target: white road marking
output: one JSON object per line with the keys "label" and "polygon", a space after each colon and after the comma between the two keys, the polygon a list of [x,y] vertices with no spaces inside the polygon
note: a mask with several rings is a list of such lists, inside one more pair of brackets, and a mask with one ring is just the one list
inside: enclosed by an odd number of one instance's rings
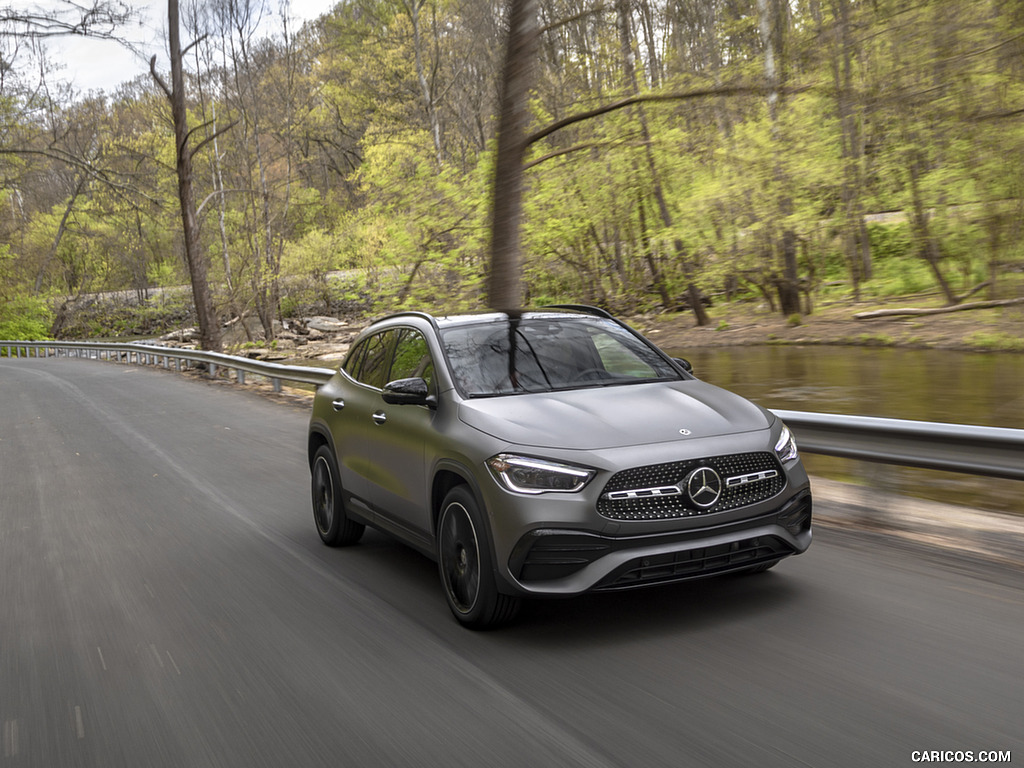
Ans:
{"label": "white road marking", "polygon": [[75,706],[75,714],[77,734],[79,739],[84,739],[85,733],[81,710],[80,706]]}
{"label": "white road marking", "polygon": [[161,668],[164,668],[164,663],[155,645],[156,644],[151,644],[150,647],[157,661]]}
{"label": "white road marking", "polygon": [[169,651],[166,652],[166,653],[173,667],[179,676],[181,675],[180,670],[174,660]]}
{"label": "white road marking", "polygon": [[18,755],[18,721],[16,720],[9,720],[4,722],[4,731],[3,735],[4,747],[4,757],[12,757]]}
{"label": "white road marking", "polygon": [[99,656],[103,670],[107,672],[107,667],[100,647],[97,647],[97,652]]}

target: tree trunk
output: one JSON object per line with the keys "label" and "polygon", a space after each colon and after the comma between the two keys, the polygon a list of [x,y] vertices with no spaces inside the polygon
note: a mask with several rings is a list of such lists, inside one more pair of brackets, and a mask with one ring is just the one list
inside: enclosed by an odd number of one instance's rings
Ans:
{"label": "tree trunk", "polygon": [[[673,219],[669,210],[653,153],[649,127],[642,104],[636,107],[652,185],[652,189],[663,225],[667,228],[673,227]],[[633,62],[632,41],[628,0],[616,0],[621,53],[627,85],[632,96],[639,94],[639,87]],[[706,326],[711,322],[700,298],[700,292],[694,282],[692,265],[682,241],[677,236],[673,241],[674,251],[686,278],[690,306],[698,326]],[[646,251],[646,259],[666,311],[670,310],[672,303],[663,277],[657,268],[649,247]]]}
{"label": "tree trunk", "polygon": [[920,160],[916,155],[909,158],[908,169],[912,199],[912,208],[910,219],[913,231],[916,237],[918,253],[929,266],[949,306],[959,302],[941,269],[941,253],[935,238],[931,231],[928,212],[925,210],[920,190],[919,175],[919,166]]}
{"label": "tree trunk", "polygon": [[527,147],[526,127],[528,122],[527,97],[532,82],[539,37],[536,0],[509,0],[509,31],[502,79],[492,212],[491,253],[490,275],[488,281],[488,305],[493,308],[508,309],[521,306],[524,298],[522,273],[521,234],[523,163]]}
{"label": "tree trunk", "polygon": [[67,222],[76,202],[84,187],[87,177],[83,172],[79,177],[75,188],[67,204],[52,245],[37,274],[34,286],[34,293],[39,294],[42,289],[42,285],[46,270],[56,254],[66,229]]}
{"label": "tree trunk", "polygon": [[795,232],[786,222],[793,209],[793,202],[787,190],[787,181],[781,158],[782,139],[780,135],[778,113],[780,107],[781,91],[784,79],[779,61],[781,49],[781,33],[783,26],[783,17],[788,7],[777,0],[757,0],[759,20],[759,30],[765,53],[765,77],[769,90],[767,102],[775,159],[775,182],[779,191],[777,211],[779,217],[783,222],[783,230],[774,246],[778,255],[781,255],[781,277],[776,277],[775,284],[780,303],[779,310],[784,315],[801,314],[799,295],[799,282]]}
{"label": "tree trunk", "polygon": [[420,12],[425,4],[425,0],[413,0],[406,4],[406,9],[409,14],[413,29],[414,59],[416,74],[429,124],[434,146],[437,165],[439,169],[443,164],[440,123],[437,108],[430,84],[427,80],[423,58],[423,43],[420,20]]}
{"label": "tree trunk", "polygon": [[209,287],[207,259],[201,248],[198,223],[192,185],[193,181],[192,154],[188,146],[189,130],[185,99],[182,54],[180,35],[178,0],[168,0],[168,30],[171,67],[171,87],[167,87],[156,71],[156,57],[151,58],[150,67],[152,75],[170,102],[174,128],[179,201],[182,220],[185,252],[199,328],[200,345],[204,350],[221,351],[221,334]]}

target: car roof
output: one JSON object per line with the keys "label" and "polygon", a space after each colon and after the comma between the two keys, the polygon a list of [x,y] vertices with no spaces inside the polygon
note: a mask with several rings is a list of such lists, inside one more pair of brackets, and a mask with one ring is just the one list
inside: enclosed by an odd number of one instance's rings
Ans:
{"label": "car roof", "polygon": [[611,314],[602,309],[583,305],[554,305],[536,308],[496,311],[492,310],[446,315],[432,315],[426,312],[410,311],[395,313],[380,318],[372,322],[370,327],[404,318],[419,318],[441,328],[463,325],[505,321],[512,317],[531,319],[540,319],[594,317],[614,319]]}

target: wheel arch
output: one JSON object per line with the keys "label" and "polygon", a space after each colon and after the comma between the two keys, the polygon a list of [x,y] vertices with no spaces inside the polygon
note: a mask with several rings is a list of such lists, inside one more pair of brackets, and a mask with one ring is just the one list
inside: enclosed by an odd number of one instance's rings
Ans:
{"label": "wheel arch", "polygon": [[336,457],[335,448],[329,430],[319,425],[313,425],[310,429],[307,440],[307,462],[310,468],[312,467],[315,455],[319,448],[326,445]]}
{"label": "wheel arch", "polygon": [[443,501],[449,492],[458,485],[466,485],[474,498],[486,519],[487,513],[479,487],[472,473],[467,470],[464,466],[453,461],[442,461],[437,466],[432,479],[430,497],[431,532],[436,533]]}

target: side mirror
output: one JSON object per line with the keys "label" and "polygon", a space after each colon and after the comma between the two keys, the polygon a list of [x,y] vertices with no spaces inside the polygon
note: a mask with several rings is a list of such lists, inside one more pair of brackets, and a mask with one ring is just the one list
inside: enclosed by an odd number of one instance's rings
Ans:
{"label": "side mirror", "polygon": [[436,404],[435,398],[429,394],[429,388],[424,378],[417,377],[396,380],[389,382],[383,387],[382,398],[386,403],[398,405],[432,405]]}
{"label": "side mirror", "polygon": [[687,373],[692,374],[693,370],[692,364],[687,359],[681,358],[673,358],[673,362],[675,363]]}

